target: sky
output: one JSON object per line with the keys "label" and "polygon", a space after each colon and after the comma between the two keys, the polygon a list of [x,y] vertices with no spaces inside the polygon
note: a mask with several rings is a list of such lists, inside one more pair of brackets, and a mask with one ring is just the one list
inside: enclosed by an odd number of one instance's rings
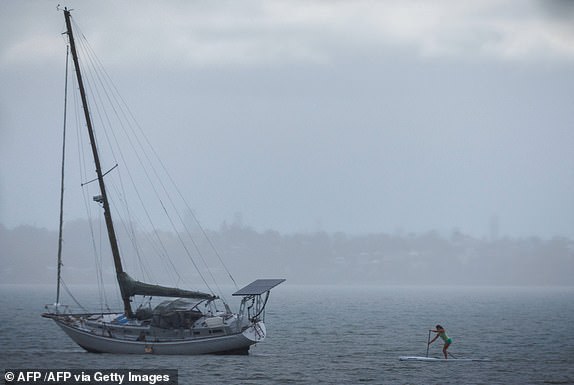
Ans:
{"label": "sky", "polygon": [[[117,86],[205,228],[214,228],[238,218],[259,231],[271,229],[286,233],[311,231],[344,232],[353,234],[439,231],[447,235],[456,230],[478,237],[489,237],[495,228],[500,237],[574,236],[574,2],[562,0],[458,1],[173,1],[68,1],[66,5]],[[56,229],[58,223],[60,156],[66,41],[63,15],[51,1],[0,1],[0,224],[12,228],[23,224]]]}

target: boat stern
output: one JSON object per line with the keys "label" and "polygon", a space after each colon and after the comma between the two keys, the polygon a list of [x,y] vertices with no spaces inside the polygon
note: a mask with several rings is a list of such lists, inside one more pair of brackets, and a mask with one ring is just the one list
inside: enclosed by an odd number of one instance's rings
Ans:
{"label": "boat stern", "polygon": [[265,339],[266,335],[266,327],[263,321],[258,322],[254,323],[242,332],[243,336],[249,340],[255,343],[261,342]]}

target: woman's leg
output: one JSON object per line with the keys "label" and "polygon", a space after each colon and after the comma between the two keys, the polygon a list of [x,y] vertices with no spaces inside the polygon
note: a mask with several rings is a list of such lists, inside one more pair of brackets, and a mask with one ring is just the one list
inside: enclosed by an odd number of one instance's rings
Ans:
{"label": "woman's leg", "polygon": [[443,347],[443,352],[445,359],[448,359],[447,350],[450,345],[450,343],[445,343]]}

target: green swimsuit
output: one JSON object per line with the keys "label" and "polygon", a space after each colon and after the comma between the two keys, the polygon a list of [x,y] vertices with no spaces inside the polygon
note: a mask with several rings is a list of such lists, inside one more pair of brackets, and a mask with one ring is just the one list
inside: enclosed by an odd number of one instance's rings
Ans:
{"label": "green swimsuit", "polygon": [[439,335],[441,338],[445,343],[446,344],[450,344],[452,343],[452,339],[447,336],[446,332],[442,331],[444,332],[440,332]]}

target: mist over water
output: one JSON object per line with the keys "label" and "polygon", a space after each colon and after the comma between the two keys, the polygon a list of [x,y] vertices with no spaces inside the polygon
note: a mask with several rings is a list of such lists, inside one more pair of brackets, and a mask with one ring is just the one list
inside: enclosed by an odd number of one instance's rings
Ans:
{"label": "mist over water", "polygon": [[[518,238],[477,239],[458,232],[443,236],[436,232],[417,234],[374,234],[355,236],[340,233],[330,234],[323,232],[291,234],[281,234],[275,231],[258,232],[241,223],[224,224],[218,231],[206,231],[216,248],[218,256],[205,239],[198,237],[193,254],[186,255],[175,235],[169,232],[161,232],[166,255],[161,255],[145,242],[152,236],[141,231],[136,236],[141,244],[136,253],[127,247],[132,242],[123,230],[118,232],[125,268],[132,276],[160,283],[194,287],[202,284],[202,279],[191,260],[220,284],[231,284],[229,272],[240,286],[256,278],[269,277],[282,277],[293,283],[318,284],[429,285],[465,285],[548,286],[571,285],[574,274],[574,242],[566,238],[541,239],[536,237]],[[1,259],[0,278],[4,283],[55,283],[57,232],[31,227],[5,228],[0,226]],[[101,275],[102,283],[115,284],[115,274],[105,232],[95,235],[99,248],[94,252],[88,233],[86,220],[67,223],[65,231],[62,274],[66,283],[96,284],[96,272]],[[96,229],[103,229],[102,225],[94,225]]]}

